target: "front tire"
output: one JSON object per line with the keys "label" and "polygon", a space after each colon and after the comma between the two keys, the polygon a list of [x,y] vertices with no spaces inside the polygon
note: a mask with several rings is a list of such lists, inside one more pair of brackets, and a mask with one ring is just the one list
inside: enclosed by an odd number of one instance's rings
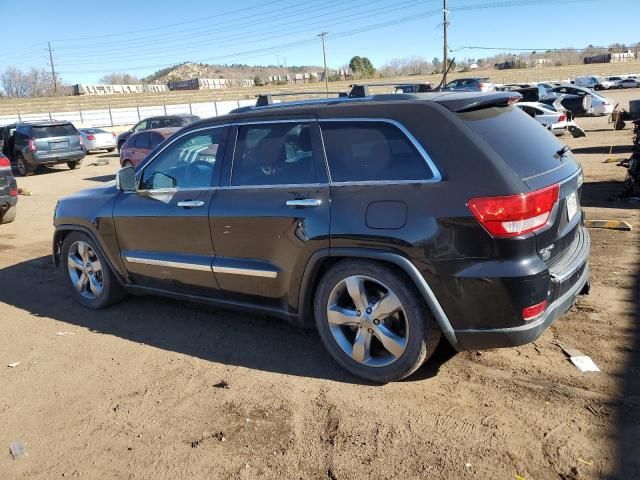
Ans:
{"label": "front tire", "polygon": [[15,220],[17,211],[17,206],[15,205],[8,208],[0,218],[0,224],[5,224],[13,222]]}
{"label": "front tire", "polygon": [[106,260],[91,238],[86,234],[79,232],[72,232],[64,239],[61,250],[61,258],[62,268],[69,286],[74,297],[79,303],[88,308],[95,309],[104,308],[122,299],[126,295],[122,287],[110,268]]}
{"label": "front tire", "polygon": [[108,153],[111,153],[115,151],[115,148],[108,148],[106,149]]}
{"label": "front tire", "polygon": [[70,170],[74,170],[80,166],[80,161],[69,161],[68,160],[67,165]]}
{"label": "front tire", "polygon": [[25,177],[33,174],[34,169],[28,164],[22,155],[17,155],[15,162],[17,172],[19,176]]}
{"label": "front tire", "polygon": [[320,282],[314,302],[315,323],[322,341],[333,358],[344,368],[355,376],[378,383],[384,383],[405,378],[417,370],[434,351],[440,339],[441,333],[422,298],[403,275],[388,267],[377,263],[359,260],[341,261],[329,269]]}

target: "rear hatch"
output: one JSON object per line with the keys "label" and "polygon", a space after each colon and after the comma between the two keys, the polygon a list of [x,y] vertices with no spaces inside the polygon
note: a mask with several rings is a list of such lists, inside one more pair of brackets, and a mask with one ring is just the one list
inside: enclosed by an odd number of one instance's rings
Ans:
{"label": "rear hatch", "polygon": [[46,156],[58,154],[64,154],[81,150],[81,143],[79,134],[73,125],[69,123],[55,124],[33,126],[31,135],[34,140],[36,151],[40,154]]}
{"label": "rear hatch", "polygon": [[[16,183],[11,170],[10,164],[7,158],[0,155],[0,197],[10,196],[11,191],[16,189]],[[0,202],[1,206],[3,202]]]}
{"label": "rear hatch", "polygon": [[95,139],[95,144],[98,146],[108,146],[115,145],[115,138],[113,134],[100,129],[85,129],[84,131],[88,137],[92,135]]}
{"label": "rear hatch", "polygon": [[531,191],[542,189],[557,184],[559,185],[559,198],[549,219],[550,226],[536,232],[536,241],[537,249],[543,259],[550,266],[566,252],[576,240],[581,219],[580,200],[582,181],[582,169],[571,153],[548,131],[532,118],[513,107],[493,107],[459,114],[465,123],[506,163]]}

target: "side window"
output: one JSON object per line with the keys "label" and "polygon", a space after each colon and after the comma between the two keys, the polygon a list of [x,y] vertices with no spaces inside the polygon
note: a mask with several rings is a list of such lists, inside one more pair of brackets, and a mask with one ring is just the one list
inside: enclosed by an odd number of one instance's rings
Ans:
{"label": "side window", "polygon": [[202,131],[194,132],[180,138],[159,154],[143,170],[140,188],[144,190],[149,190],[167,188],[204,188],[212,186],[215,177],[219,171],[218,164],[224,153],[228,130],[225,126]]}
{"label": "side window", "polygon": [[140,122],[134,127],[134,130],[135,132],[142,131],[147,129],[147,121],[145,120]]}
{"label": "side window", "polygon": [[147,122],[147,129],[152,129],[161,128],[166,125],[164,125],[164,119],[152,119]]}
{"label": "side window", "polygon": [[433,174],[427,164],[426,160],[401,130],[394,125],[384,122],[323,122],[321,126],[332,182],[373,181],[428,180],[433,178]]}
{"label": "side window", "polygon": [[150,138],[149,147],[151,149],[153,149],[161,143],[164,139],[161,135],[155,132],[154,132],[150,134]]}
{"label": "side window", "polygon": [[134,140],[133,147],[138,148],[145,149],[149,149],[149,135],[146,133],[139,133]]}
{"label": "side window", "polygon": [[278,185],[316,183],[317,179],[314,162],[310,126],[305,123],[275,123],[269,124],[244,125],[239,127],[232,173],[232,185],[252,186],[257,185]]}

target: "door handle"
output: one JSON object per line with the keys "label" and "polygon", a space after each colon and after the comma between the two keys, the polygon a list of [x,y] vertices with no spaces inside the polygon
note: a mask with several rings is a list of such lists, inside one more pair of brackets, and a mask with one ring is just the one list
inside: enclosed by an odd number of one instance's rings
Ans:
{"label": "door handle", "polygon": [[204,205],[204,201],[194,200],[189,200],[187,201],[181,201],[177,203],[177,206],[182,207],[189,208],[193,208],[200,207]]}
{"label": "door handle", "polygon": [[286,203],[287,206],[300,207],[316,207],[322,205],[322,200],[318,199],[296,199],[294,200],[288,200]]}

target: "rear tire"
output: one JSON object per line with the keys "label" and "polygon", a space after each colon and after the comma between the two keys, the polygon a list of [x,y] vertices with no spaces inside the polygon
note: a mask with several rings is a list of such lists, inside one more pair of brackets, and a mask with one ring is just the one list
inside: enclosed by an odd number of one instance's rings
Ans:
{"label": "rear tire", "polygon": [[320,281],[314,301],[315,322],[322,342],[333,358],[344,368],[355,376],[378,383],[394,381],[407,377],[420,367],[435,351],[441,336],[441,332],[423,299],[407,279],[400,273],[382,264],[361,260],[346,260],[338,263],[329,269]]}
{"label": "rear tire", "polygon": [[60,261],[67,282],[75,299],[85,307],[93,309],[102,309],[123,299],[126,293],[111,270],[108,263],[95,243],[88,235],[80,232],[74,232],[67,235],[62,244]]}
{"label": "rear tire", "polygon": [[18,154],[15,158],[16,158],[15,163],[16,169],[19,176],[25,177],[33,174],[34,168],[28,164],[22,155]]}
{"label": "rear tire", "polygon": [[17,206],[15,205],[6,210],[5,212],[0,218],[0,224],[5,224],[13,222],[15,220],[17,211]]}
{"label": "rear tire", "polygon": [[75,169],[80,167],[81,162],[79,161],[69,161],[68,160],[67,165],[70,170],[75,170]]}
{"label": "rear tire", "polygon": [[115,151],[115,148],[110,148],[106,149],[108,153],[111,153]]}

